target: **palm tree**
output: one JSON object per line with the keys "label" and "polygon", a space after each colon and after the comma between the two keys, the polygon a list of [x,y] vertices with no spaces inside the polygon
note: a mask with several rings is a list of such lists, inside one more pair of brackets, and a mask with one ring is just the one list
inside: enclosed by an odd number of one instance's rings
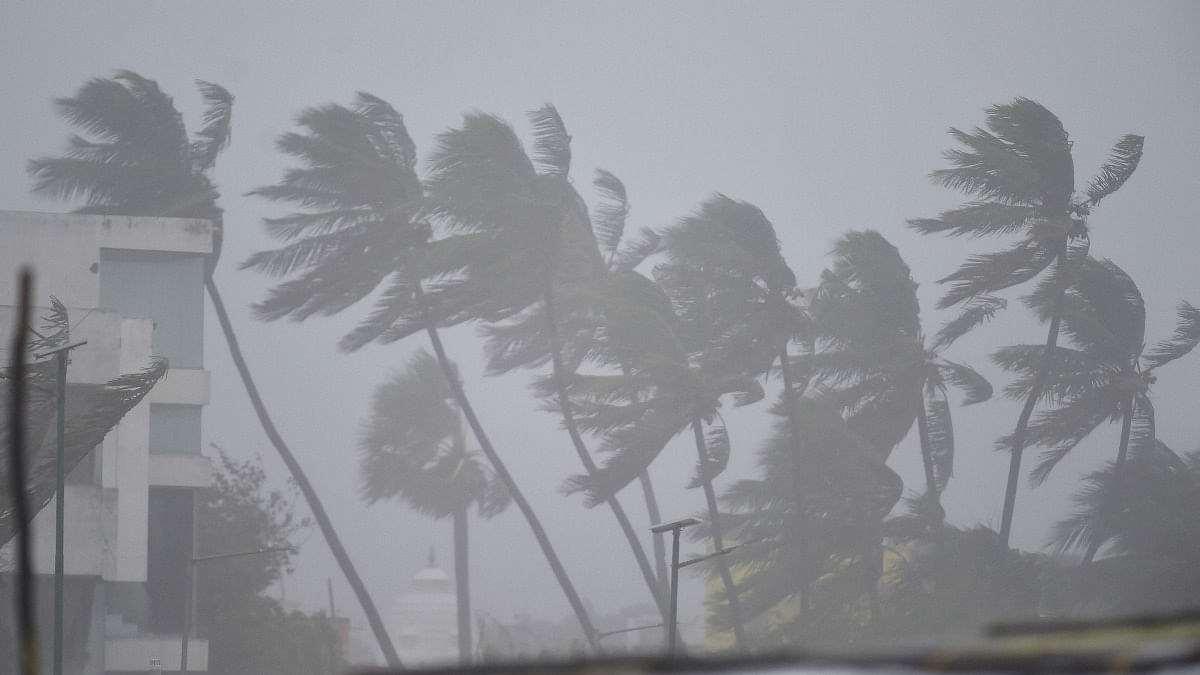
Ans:
{"label": "palm tree", "polygon": [[[578,339],[578,330],[590,331],[590,322],[581,318],[593,311],[594,287],[605,285],[606,269],[585,204],[570,182],[570,138],[556,109],[548,104],[530,114],[534,135],[532,153],[528,155],[510,125],[493,116],[476,113],[466,115],[462,127],[442,133],[431,159],[432,172],[427,182],[430,215],[447,234],[447,254],[437,275],[444,280],[438,292],[457,307],[476,299],[470,310],[474,319],[484,322],[489,374],[499,374],[521,367],[551,366],[548,382],[537,387],[552,400],[578,458],[590,476],[598,469],[584,440],[569,393],[572,377],[590,349]],[[603,498],[614,514],[652,596],[665,617],[666,597],[636,533],[614,493]]]}
{"label": "palm tree", "polygon": [[[721,498],[730,512],[724,515],[735,537],[748,544],[728,554],[731,564],[742,572],[739,588],[747,621],[766,615],[774,615],[774,641],[784,643],[849,637],[862,629],[856,609],[865,598],[871,608],[882,565],[881,543],[883,520],[899,498],[902,489],[900,478],[888,468],[873,445],[851,428],[834,404],[822,397],[797,398],[791,416],[798,420],[799,436],[792,436],[789,414],[778,405],[773,411],[778,421],[759,452],[759,477],[735,482]],[[717,614],[715,627],[726,628],[731,618]],[[794,485],[797,463],[802,464],[800,491]]]}
{"label": "palm tree", "polygon": [[280,150],[297,158],[304,166],[289,170],[279,184],[254,190],[254,194],[300,207],[296,213],[266,220],[267,230],[286,243],[278,249],[256,253],[243,265],[280,278],[286,277],[256,309],[259,318],[274,320],[286,317],[299,321],[316,314],[331,315],[351,306],[381,286],[385,287],[374,312],[340,342],[343,350],[354,351],[371,342],[392,343],[422,330],[427,334],[444,376],[481,449],[525,517],[556,578],[594,646],[594,631],[582,602],[540,522],[487,435],[444,348],[438,328],[472,319],[474,305],[492,289],[486,284],[470,289],[455,283],[444,267],[451,254],[471,245],[469,238],[433,238],[423,186],[416,172],[416,150],[399,113],[392,106],[372,95],[360,92],[353,107],[329,104],[302,112],[297,120],[306,132],[285,134],[279,141]]}
{"label": "palm tree", "polygon": [[[1115,494],[1120,494],[1123,469],[1129,452],[1146,452],[1156,443],[1154,410],[1150,393],[1158,368],[1189,353],[1200,341],[1200,310],[1182,302],[1174,336],[1145,351],[1145,309],[1142,296],[1133,280],[1112,261],[1088,258],[1081,263],[1075,283],[1066,293],[1062,311],[1062,328],[1076,348],[1057,346],[1045,392],[1055,406],[1038,414],[1028,428],[1029,443],[1047,447],[1030,476],[1035,486],[1042,483],[1058,463],[1104,422],[1121,421],[1120,439],[1112,472]],[[1028,396],[1045,350],[1041,345],[1018,345],[999,350],[993,358],[1000,366],[1019,375],[1005,392],[1012,397]],[[1105,540],[1102,521],[1096,534],[1078,542],[1086,544],[1085,564],[1090,563]]]}
{"label": "palm tree", "polygon": [[954,457],[954,436],[947,390],[950,384],[964,391],[964,406],[988,400],[993,392],[990,383],[970,367],[944,359],[937,353],[945,343],[945,332],[930,346],[922,333],[916,283],[897,249],[875,230],[848,232],[835,243],[833,268],[825,270],[811,301],[809,332],[817,347],[813,354],[796,359],[802,371],[812,378],[812,386],[843,413],[850,428],[871,443],[882,460],[886,460],[892,449],[908,435],[915,420],[925,474],[925,496],[933,510],[940,513],[939,496],[951,476]]}
{"label": "palm tree", "polygon": [[459,651],[460,664],[470,663],[472,651],[468,543],[468,509],[475,504],[481,517],[489,518],[500,513],[508,505],[509,495],[502,482],[498,480],[486,462],[466,449],[461,413],[437,361],[425,351],[419,351],[408,363],[404,371],[393,376],[376,390],[371,415],[360,438],[362,496],[370,504],[385,499],[401,499],[417,511],[437,519],[449,517],[453,520]]}
{"label": "palm tree", "polygon": [[1195,599],[1200,596],[1200,484],[1200,450],[1178,455],[1160,440],[1142,447],[1131,447],[1119,479],[1115,460],[1088,475],[1074,497],[1078,510],[1057,524],[1051,542],[1060,550],[1099,546],[1098,542],[1108,543],[1110,555],[1078,569],[1075,596],[1078,611],[1128,615],[1195,610]]}
{"label": "palm tree", "polygon": [[991,317],[1000,306],[993,293],[1042,277],[1034,295],[1046,298],[1040,318],[1049,323],[1043,358],[1007,446],[1011,454],[1000,528],[1000,545],[1008,547],[1023,450],[1026,444],[1029,420],[1047,382],[1062,317],[1062,298],[1072,279],[1072,266],[1085,256],[1089,241],[1087,219],[1093,208],[1127,182],[1141,159],[1144,138],[1127,134],[1114,147],[1110,157],[1082,196],[1075,193],[1071,144],[1060,120],[1043,106],[1025,97],[987,109],[987,130],[976,128],[969,133],[951,128],[950,134],[965,147],[944,153],[953,167],[932,172],[933,182],[972,195],[977,199],[933,218],[910,220],[910,225],[920,232],[972,237],[1018,235],[1018,242],[1006,250],[970,257],[957,271],[941,280],[951,288],[938,304],[939,310],[961,304],[964,312],[952,322],[954,338]]}
{"label": "palm tree", "polygon": [[65,157],[33,159],[27,167],[36,180],[34,191],[65,200],[83,199],[85,204],[78,212],[140,216],[203,218],[214,224],[214,249],[207,262],[204,283],[233,360],[262,428],[298,485],[326,541],[361,604],[389,667],[401,667],[383,622],[309,479],[271,420],[246,363],[213,274],[221,251],[223,223],[221,208],[217,205],[218,192],[209,177],[218,154],[229,143],[233,97],[223,87],[207,82],[197,83],[207,105],[202,129],[191,139],[172,100],[155,82],[130,71],[119,71],[111,79],[93,79],[83,85],[74,97],[56,100],[60,113],[95,139],[71,135]]}
{"label": "palm tree", "polygon": [[[794,276],[780,254],[773,226],[755,206],[717,194],[702,205],[696,214],[644,241],[657,241],[663,260],[654,268],[658,289],[629,287],[623,296],[637,299],[641,307],[636,321],[621,322],[637,329],[636,341],[630,340],[631,372],[606,384],[603,377],[591,377],[581,391],[586,400],[586,427],[605,434],[603,448],[612,458],[594,474],[572,478],[570,489],[587,491],[592,503],[616,492],[643,471],[673,437],[691,428],[699,462],[691,487],[703,487],[709,516],[707,530],[716,551],[725,549],[713,480],[726,467],[731,449],[725,423],[715,423],[721,397],[729,393],[740,406],[762,399],[763,391],[756,378],[766,373],[789,338],[795,318],[787,298],[794,288]],[[714,563],[725,587],[737,648],[747,648],[735,584],[726,562],[719,556]],[[612,403],[610,393],[633,390],[643,392],[624,406]]]}

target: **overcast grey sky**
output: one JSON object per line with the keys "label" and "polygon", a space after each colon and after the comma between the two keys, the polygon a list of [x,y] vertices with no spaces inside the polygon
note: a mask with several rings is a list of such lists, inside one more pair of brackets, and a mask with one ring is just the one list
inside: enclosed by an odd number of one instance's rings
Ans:
{"label": "overcast grey sky", "polygon": [[[1112,258],[1132,275],[1146,295],[1150,340],[1168,336],[1179,299],[1200,303],[1200,229],[1193,202],[1200,185],[1200,2],[1038,2],[954,3],[456,2],[114,2],[6,2],[0,15],[0,89],[6,93],[0,135],[0,209],[59,211],[67,206],[30,196],[26,159],[60,151],[70,128],[52,112],[51,98],[70,94],[88,78],[127,68],[160,81],[195,127],[200,106],[193,79],[217,81],[236,95],[234,138],[215,171],[227,216],[223,263],[218,275],[266,401],[316,485],[385,614],[433,542],[449,561],[449,524],[431,524],[387,503],[366,509],[357,499],[355,435],[373,389],[420,341],[340,355],[333,345],[362,312],[300,324],[255,322],[245,308],[267,289],[267,279],[235,269],[252,251],[269,246],[259,220],[280,211],[244,192],[276,181],[286,161],[272,146],[301,108],[370,91],[400,109],[420,150],[472,108],[497,113],[526,135],[525,111],[552,101],[573,135],[574,177],[587,199],[593,168],[609,168],[627,183],[636,225],[663,226],[688,213],[715,190],[756,203],[775,222],[787,258],[803,283],[815,281],[831,242],[846,228],[877,228],[900,248],[915,273],[930,332],[943,318],[932,311],[939,279],[969,252],[996,249],[1001,242],[920,238],[903,228],[905,218],[930,216],[963,200],[926,179],[950,144],[947,128],[981,125],[985,107],[1026,95],[1057,113],[1073,139],[1078,185],[1083,186],[1125,132],[1146,135],[1145,158],[1133,179],[1092,216],[1093,255]],[[486,424],[550,530],[584,597],[606,612],[647,597],[611,515],[557,493],[562,480],[579,469],[564,432],[525,395],[526,373],[482,381],[472,329],[449,335]],[[568,608],[514,508],[493,522],[474,526],[475,607],[504,620],[519,612],[558,617]],[[996,403],[956,412],[960,454],[945,500],[951,521],[998,523],[1006,458],[991,452],[993,438],[1014,424],[1016,405]],[[213,400],[206,412],[206,439],[242,453],[262,452],[276,475],[283,475],[242,393],[211,316],[205,358],[213,376]],[[1050,482],[1017,504],[1014,542],[1038,548],[1076,473],[1113,455],[1112,433],[1082,447]],[[1195,402],[1200,360],[1195,355],[1164,372],[1156,389],[1161,437],[1179,450],[1198,446]],[[355,605],[315,530],[287,587],[289,598],[323,607],[325,576],[334,576],[341,610]],[[991,348],[1044,335],[1014,307],[1002,320],[957,344],[951,355],[1005,382],[985,360]],[[653,470],[666,518],[681,517],[702,507],[702,495],[682,490],[694,462],[683,447],[671,447]],[[730,417],[736,456],[722,483],[752,472],[754,443],[769,423],[762,406]],[[919,475],[915,444],[906,440],[891,461],[910,485]],[[698,613],[701,588],[693,579],[682,593],[688,616]],[[646,519],[632,490],[622,499],[638,524]]]}

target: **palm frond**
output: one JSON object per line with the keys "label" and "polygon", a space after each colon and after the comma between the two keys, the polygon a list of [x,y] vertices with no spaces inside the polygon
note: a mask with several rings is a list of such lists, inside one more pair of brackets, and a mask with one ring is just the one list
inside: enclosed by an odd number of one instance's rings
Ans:
{"label": "palm frond", "polygon": [[965,306],[958,316],[944,324],[938,333],[934,345],[934,349],[939,350],[949,346],[956,340],[977,327],[991,320],[997,312],[1007,307],[1007,299],[988,295],[980,295],[966,301]]}
{"label": "palm frond", "polygon": [[233,97],[225,88],[210,82],[197,80],[196,84],[206,104],[203,119],[203,126],[197,134],[197,140],[192,143],[191,155],[197,171],[204,172],[209,171],[215,163],[217,155],[227,146],[231,138]]}
{"label": "palm frond", "polygon": [[534,139],[533,160],[544,173],[565,178],[569,174],[571,157],[570,143],[571,137],[567,133],[564,122],[555,107],[548,103],[537,110],[529,113],[529,118],[533,127]]}
{"label": "palm frond", "polygon": [[731,446],[728,431],[724,424],[719,424],[711,427],[705,435],[704,451],[705,455],[702,460],[697,462],[696,471],[693,477],[687,485],[687,489],[693,489],[712,481],[724,471],[728,464]]}
{"label": "palm frond", "polygon": [[1026,282],[1044,270],[1056,257],[1054,253],[1031,239],[1027,239],[1004,251],[971,256],[953,273],[939,280],[939,283],[950,284],[950,289],[937,304],[937,309],[943,309],[973,298],[990,294]]}
{"label": "palm frond", "polygon": [[1177,311],[1177,324],[1172,338],[1157,343],[1142,359],[1146,370],[1152,370],[1188,354],[1200,341],[1200,310],[1186,302],[1182,302]]}
{"label": "palm frond", "polygon": [[949,382],[964,392],[965,398],[962,405],[971,405],[985,401],[991,398],[993,391],[991,383],[971,367],[946,360],[940,360],[937,364],[938,370]]}
{"label": "palm frond", "polygon": [[1123,186],[1136,169],[1142,156],[1145,137],[1130,134],[1124,136],[1113,148],[1108,159],[1099,172],[1090,182],[1087,190],[1088,202],[1090,206],[1096,205],[1103,199]]}
{"label": "palm frond", "polygon": [[1025,205],[1000,203],[991,201],[976,201],[959,208],[942,212],[936,219],[910,219],[908,225],[922,234],[945,233],[952,237],[969,236],[973,238],[1015,233],[1026,230],[1039,215],[1035,207]]}
{"label": "palm frond", "polygon": [[622,239],[627,219],[630,209],[624,184],[612,173],[603,169],[596,169],[593,182],[601,200],[594,208],[592,220],[597,239],[605,258],[611,262]]}

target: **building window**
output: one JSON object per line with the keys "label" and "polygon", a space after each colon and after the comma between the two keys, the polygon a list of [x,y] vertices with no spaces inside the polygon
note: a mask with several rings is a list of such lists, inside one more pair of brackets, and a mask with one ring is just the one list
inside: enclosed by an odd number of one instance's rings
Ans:
{"label": "building window", "polygon": [[150,409],[149,434],[149,446],[151,454],[201,454],[201,406],[164,404],[151,404]]}
{"label": "building window", "polygon": [[204,258],[199,255],[149,251],[102,249],[100,264],[100,303],[103,308],[115,310],[124,316],[152,318],[155,322],[153,349],[155,355],[167,358],[173,368],[197,369],[202,367],[203,337],[203,293]]}

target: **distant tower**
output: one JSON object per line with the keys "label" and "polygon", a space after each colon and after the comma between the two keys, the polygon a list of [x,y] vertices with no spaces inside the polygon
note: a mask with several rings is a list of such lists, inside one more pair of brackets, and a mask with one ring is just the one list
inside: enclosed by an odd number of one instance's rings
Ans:
{"label": "distant tower", "polygon": [[414,666],[452,663],[458,660],[456,605],[456,596],[450,577],[436,566],[434,549],[431,545],[426,568],[419,570],[409,583],[409,588],[397,600],[390,624],[399,655],[406,665]]}

